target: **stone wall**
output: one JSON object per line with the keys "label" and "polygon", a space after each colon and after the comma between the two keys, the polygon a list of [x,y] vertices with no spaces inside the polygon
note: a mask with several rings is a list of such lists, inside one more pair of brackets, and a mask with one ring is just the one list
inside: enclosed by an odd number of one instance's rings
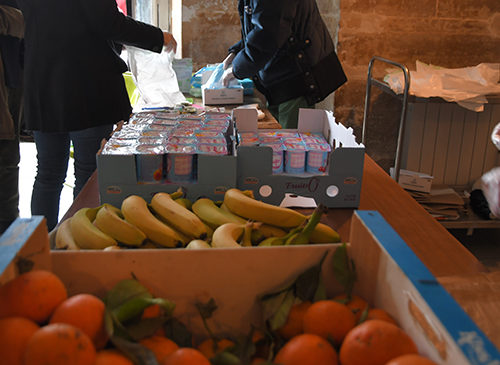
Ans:
{"label": "stone wall", "polygon": [[[183,57],[189,57],[193,59],[194,71],[208,64],[221,62],[227,54],[227,49],[240,39],[240,23],[237,8],[237,0],[183,0],[182,9],[182,37]],[[340,13],[340,0],[318,0],[318,5],[332,36],[336,42]],[[333,110],[333,94],[326,100],[317,107]]]}
{"label": "stone wall", "polygon": [[[361,136],[367,73],[369,61],[374,56],[380,56],[406,65],[410,70],[415,69],[416,60],[448,68],[474,66],[482,62],[500,62],[500,0],[495,0],[341,0],[338,53],[349,79],[348,83],[337,91],[335,97],[335,113],[338,119],[355,129],[356,135]],[[367,122],[366,144],[368,153],[387,170],[395,153],[395,148],[400,112],[400,104],[396,99],[385,94],[380,94],[373,88],[371,117]],[[378,78],[385,76],[385,65],[373,67],[374,75]]]}
{"label": "stone wall", "polygon": [[[317,106],[334,112],[340,122],[353,127],[360,141],[368,65],[371,58],[376,55],[402,63],[414,70],[416,60],[445,67],[461,67],[477,65],[482,62],[500,62],[500,0],[317,0],[320,10],[333,38],[338,41],[337,50],[349,81],[335,93],[335,101],[332,96]],[[195,70],[209,63],[220,62],[226,56],[227,48],[239,39],[240,29],[237,11],[237,0],[183,0],[183,57],[192,57]],[[367,152],[384,167],[390,165],[390,158],[394,156],[400,107],[391,96],[378,94],[374,89],[372,115],[369,124],[376,133],[367,134]],[[383,77],[386,68],[375,67],[374,72],[376,77]]]}

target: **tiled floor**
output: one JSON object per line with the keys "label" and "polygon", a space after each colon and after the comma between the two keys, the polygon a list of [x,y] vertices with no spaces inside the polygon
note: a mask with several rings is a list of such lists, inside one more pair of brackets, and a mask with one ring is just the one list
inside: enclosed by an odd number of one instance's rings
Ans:
{"label": "tiled floor", "polygon": [[[34,143],[30,142],[20,142],[21,159],[20,164],[19,187],[20,195],[19,208],[21,217],[31,217],[31,212],[30,205],[32,188],[36,173],[36,148]],[[60,219],[70,206],[73,200],[73,186],[74,182],[73,167],[72,161],[70,161],[68,168],[66,181],[61,194],[59,216]]]}

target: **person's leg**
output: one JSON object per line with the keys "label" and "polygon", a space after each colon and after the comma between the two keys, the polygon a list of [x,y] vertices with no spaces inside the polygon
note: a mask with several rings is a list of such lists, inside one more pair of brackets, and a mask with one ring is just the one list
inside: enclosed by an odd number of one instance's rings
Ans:
{"label": "person's leg", "polygon": [[296,129],[298,125],[298,116],[300,108],[314,108],[314,105],[309,105],[307,101],[304,97],[299,97],[282,103],[278,105],[269,105],[268,109],[271,113],[278,121],[283,129]]}
{"label": "person's leg", "polygon": [[46,133],[35,130],[34,137],[37,150],[37,172],[34,183],[31,201],[31,215],[43,215],[46,219],[49,232],[55,227],[58,221],[60,196],[66,176],[68,166],[70,141],[68,133]]}
{"label": "person's leg", "polygon": [[74,197],[75,199],[83,187],[96,168],[96,154],[101,146],[101,141],[105,138],[109,137],[113,129],[113,124],[107,125],[71,132],[70,131],[70,136],[73,143],[74,151],[74,160],[75,180]]}
{"label": "person's leg", "polygon": [[4,232],[19,215],[19,164],[20,160],[19,141],[19,125],[22,96],[21,90],[7,89],[9,111],[14,122],[14,139],[8,140],[0,140],[0,180],[2,184],[0,191],[0,223],[0,234]]}

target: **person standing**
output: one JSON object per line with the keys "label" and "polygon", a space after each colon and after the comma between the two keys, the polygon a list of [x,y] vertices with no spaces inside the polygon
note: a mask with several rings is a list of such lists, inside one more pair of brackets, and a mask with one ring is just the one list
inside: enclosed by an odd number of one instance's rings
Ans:
{"label": "person standing", "polygon": [[21,12],[17,7],[15,0],[0,0],[0,181],[1,185],[0,194],[0,234],[2,234],[19,215],[19,188],[18,184],[20,155],[19,148],[19,131],[21,115],[22,91],[22,40],[24,33],[24,20]]}
{"label": "person standing", "polygon": [[297,128],[299,108],[311,108],[345,83],[347,79],[336,53],[333,42],[326,26],[323,21],[315,0],[239,0],[238,4],[241,26],[241,40],[229,49],[229,54],[223,62],[225,71],[223,77],[223,84],[227,86],[232,78],[242,79],[252,78],[257,89],[266,97],[269,110],[278,121],[283,128]]}
{"label": "person standing", "polygon": [[175,52],[177,44],[171,33],[164,32],[159,28],[133,19],[120,12],[115,0],[17,0],[25,18],[25,119],[26,129],[33,131],[37,152],[37,169],[31,201],[31,215],[45,215],[48,229],[52,230],[58,223],[60,194],[65,180],[72,142],[74,153],[75,183],[74,194],[75,198],[96,168],[96,155],[102,140],[110,135],[115,124],[128,119],[132,111],[122,74],[127,70],[126,64],[120,57],[117,50],[123,45],[129,45],[159,53],[163,50]]}

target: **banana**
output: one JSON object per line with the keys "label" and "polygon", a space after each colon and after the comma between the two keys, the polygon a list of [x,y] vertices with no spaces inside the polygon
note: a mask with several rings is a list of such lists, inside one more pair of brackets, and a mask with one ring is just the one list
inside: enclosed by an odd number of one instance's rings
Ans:
{"label": "banana", "polygon": [[145,233],[146,237],[155,243],[165,247],[170,247],[170,248],[182,246],[183,242],[181,238],[176,231],[155,217],[151,211],[149,210],[147,202],[141,197],[137,195],[131,195],[123,200],[121,207],[122,213],[126,220],[137,227],[143,232]]}
{"label": "banana", "polygon": [[311,234],[309,238],[311,243],[337,243],[341,241],[340,236],[334,229],[327,225],[320,222],[315,228]]}
{"label": "banana", "polygon": [[205,225],[196,214],[175,202],[168,193],[159,192],[154,195],[151,201],[151,206],[158,215],[171,226],[189,237],[202,239],[206,238],[208,232]]}
{"label": "banana", "polygon": [[245,224],[237,223],[224,223],[215,229],[212,239],[211,246],[214,248],[228,248],[241,247],[239,241],[243,234],[245,229]]}
{"label": "banana", "polygon": [[190,241],[185,248],[188,249],[194,249],[211,248],[210,244],[206,241],[198,239],[196,239],[191,241]]}
{"label": "banana", "polygon": [[258,245],[259,246],[277,246],[284,245],[287,240],[291,237],[293,236],[303,228],[302,226],[299,226],[292,229],[287,233],[283,236],[275,237],[277,236],[272,236],[265,239],[261,241]]}
{"label": "banana", "polygon": [[214,248],[227,248],[247,246],[251,246],[251,242],[250,239],[252,230],[259,227],[260,223],[249,222],[241,223],[231,223],[225,223],[216,228],[213,234],[211,245]]}
{"label": "banana", "polygon": [[247,220],[243,218],[237,216],[222,209],[216,205],[214,201],[208,198],[200,198],[193,203],[192,208],[193,212],[204,222],[209,226],[214,229],[226,223],[236,223],[243,224],[247,222]]}
{"label": "banana", "polygon": [[282,237],[286,235],[287,233],[288,232],[278,227],[267,224],[263,224],[255,231],[261,234],[264,238],[275,237]]}
{"label": "banana", "polygon": [[71,222],[71,217],[61,222],[57,229],[55,239],[55,248],[58,249],[76,250],[80,250],[80,247],[76,243],[72,235],[71,231],[70,220]]}
{"label": "banana", "polygon": [[117,241],[107,234],[103,232],[93,224],[98,211],[100,210],[102,206],[94,208],[82,208],[74,214],[70,221],[71,233],[77,245],[83,249],[103,249],[109,246],[117,245]]}
{"label": "banana", "polygon": [[227,190],[224,196],[224,204],[235,214],[244,218],[276,226],[289,228],[298,226],[304,222],[307,218],[302,214],[289,208],[285,208],[266,203],[249,197],[239,190],[240,189],[232,188]]}
{"label": "banana", "polygon": [[146,235],[137,227],[124,219],[123,215],[119,209],[110,204],[103,204],[102,208],[98,211],[93,224],[102,231],[112,237],[119,242],[129,246],[140,246],[146,239]]}
{"label": "banana", "polygon": [[191,210],[192,205],[192,201],[190,199],[181,197],[181,198],[174,199],[174,201],[184,207],[189,210]]}
{"label": "banana", "polygon": [[310,236],[313,231],[319,222],[323,214],[326,213],[327,209],[324,205],[320,204],[315,208],[313,213],[303,228],[298,232],[294,234],[285,241],[285,245],[296,244],[308,244],[310,241]]}

